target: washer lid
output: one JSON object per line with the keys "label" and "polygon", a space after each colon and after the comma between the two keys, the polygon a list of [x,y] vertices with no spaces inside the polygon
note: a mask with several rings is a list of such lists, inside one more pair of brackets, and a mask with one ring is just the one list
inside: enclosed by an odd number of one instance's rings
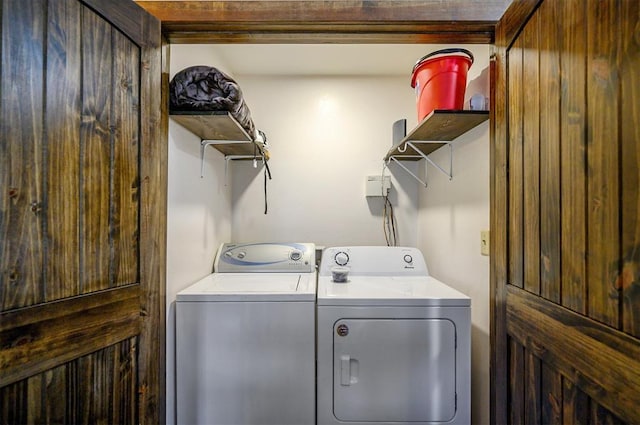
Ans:
{"label": "washer lid", "polygon": [[208,301],[302,301],[315,300],[315,273],[304,273],[300,274],[292,273],[214,273],[209,275],[187,288],[179,292],[176,297],[176,301],[193,301],[197,302]]}
{"label": "washer lid", "polygon": [[318,280],[318,287],[317,302],[319,306],[342,306],[346,305],[377,306],[458,306],[467,307],[471,305],[471,299],[462,293],[429,276],[404,277],[356,276],[350,276],[346,283],[333,283],[331,277],[320,276]]}

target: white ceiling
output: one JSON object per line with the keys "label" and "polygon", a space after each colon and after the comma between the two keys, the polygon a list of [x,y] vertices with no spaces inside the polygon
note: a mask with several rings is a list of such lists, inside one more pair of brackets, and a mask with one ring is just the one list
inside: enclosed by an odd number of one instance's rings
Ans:
{"label": "white ceiling", "polygon": [[233,75],[276,75],[280,76],[293,75],[345,75],[396,76],[401,75],[410,78],[413,66],[424,55],[443,48],[458,47],[473,49],[475,45],[462,45],[376,44],[360,44],[354,45],[338,44],[215,44],[198,47],[212,50],[227,67],[227,71]]}

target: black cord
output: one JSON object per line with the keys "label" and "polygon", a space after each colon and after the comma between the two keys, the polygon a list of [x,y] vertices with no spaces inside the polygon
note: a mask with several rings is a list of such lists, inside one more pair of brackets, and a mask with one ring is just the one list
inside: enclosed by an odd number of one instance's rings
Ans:
{"label": "black cord", "polygon": [[393,209],[393,207],[388,197],[389,196],[384,196],[383,224],[383,228],[387,245],[388,246],[397,246],[397,235],[395,215]]}
{"label": "black cord", "polygon": [[397,246],[397,235],[395,214],[394,213],[392,204],[389,198],[389,190],[384,194],[384,171],[387,165],[384,165],[382,172],[381,181],[382,195],[384,199],[383,216],[383,229],[387,246]]}
{"label": "black cord", "polygon": [[267,176],[270,181],[272,179],[270,170],[268,165],[268,161],[266,159],[264,162],[265,167],[264,174],[264,207],[265,205],[264,214],[266,215],[268,211],[267,194]]}
{"label": "black cord", "polygon": [[[264,151],[262,151],[262,155],[263,161],[265,167],[264,174],[264,214],[266,215],[268,212],[267,183],[267,181],[272,179],[270,170],[266,156]],[[257,130],[262,138],[264,147],[267,143],[267,138],[265,133],[260,130]],[[257,145],[254,143],[254,159],[255,161],[256,154],[255,150]]]}

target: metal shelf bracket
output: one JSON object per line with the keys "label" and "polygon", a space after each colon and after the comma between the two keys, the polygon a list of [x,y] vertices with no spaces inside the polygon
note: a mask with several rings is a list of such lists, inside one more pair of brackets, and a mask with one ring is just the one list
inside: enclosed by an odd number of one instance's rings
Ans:
{"label": "metal shelf bracket", "polygon": [[[427,167],[425,167],[425,180],[421,179],[417,176],[403,164],[399,161],[403,159],[424,159],[433,166],[452,180],[453,176],[453,144],[449,141],[419,141],[415,140],[411,141],[407,141],[403,147],[399,147],[398,151],[402,153],[406,152],[408,146],[415,152],[415,154],[397,155],[393,155],[388,158],[387,165],[392,161],[397,164],[402,168],[421,184],[427,187]],[[416,144],[443,144],[449,146],[449,169],[448,171],[436,163],[420,150],[416,146]]]}
{"label": "metal shelf bracket", "polygon": [[[200,155],[201,162],[200,177],[203,178],[204,168],[205,148],[210,145],[217,145],[222,144],[227,145],[236,143],[241,144],[246,144],[248,141],[241,141],[225,140],[221,141],[217,140],[201,140]],[[252,159],[256,160],[261,159],[264,163],[264,157],[260,154],[255,155],[225,155],[225,184],[226,186],[228,162],[230,160]],[[254,160],[254,168],[258,165]]]}

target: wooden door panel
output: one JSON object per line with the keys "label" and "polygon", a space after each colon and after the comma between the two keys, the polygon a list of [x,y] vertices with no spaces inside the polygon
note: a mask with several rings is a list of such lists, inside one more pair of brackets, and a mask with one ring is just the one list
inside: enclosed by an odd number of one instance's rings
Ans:
{"label": "wooden door panel", "polygon": [[640,385],[640,345],[637,340],[622,332],[613,330],[607,326],[583,316],[510,285],[507,297],[507,330],[512,340],[529,350],[543,361],[543,367],[549,366],[558,371],[578,385],[580,389],[611,410],[621,412],[620,416],[630,423],[640,423],[640,413],[636,407]]}
{"label": "wooden door panel", "polygon": [[13,382],[47,370],[59,364],[138,334],[141,328],[140,311],[140,285],[132,285],[118,290],[112,289],[91,294],[6,312],[1,315],[0,334],[1,349],[0,354],[0,385]]}
{"label": "wooden door panel", "polygon": [[109,424],[136,424],[136,410],[135,401],[136,381],[136,339],[130,339],[118,343],[13,384],[0,388],[0,423],[9,424],[43,423],[92,424],[100,423]]}
{"label": "wooden door panel", "polygon": [[622,237],[621,270],[616,285],[622,292],[623,301],[622,310],[623,328],[625,332],[640,338],[640,286],[638,282],[640,278],[640,190],[640,124],[640,81],[637,76],[640,68],[640,42],[638,22],[640,22],[640,3],[631,1],[622,2],[620,14],[630,18],[623,22],[620,30],[622,35],[618,58],[620,70],[620,90],[623,95],[620,102],[620,121],[626,124],[621,128],[621,175]]}
{"label": "wooden door panel", "polygon": [[0,162],[0,341],[0,423],[157,423],[163,418],[164,370],[164,301],[166,174],[166,146],[160,127],[160,23],[129,0],[40,0],[34,1],[0,0],[2,67],[0,73],[1,113]]}
{"label": "wooden door panel", "polygon": [[[9,284],[0,288],[4,310],[138,282],[139,193],[139,171],[137,167],[139,156],[139,120],[132,120],[139,112],[140,49],[94,12],[75,1],[49,2],[40,2],[40,15],[49,12],[48,28],[39,24],[31,29],[37,36],[25,53],[13,46],[28,37],[18,31],[3,34],[3,60],[13,65],[5,68],[4,79],[2,117],[8,136],[2,177],[10,193],[3,197],[5,204],[0,223],[3,235],[2,268]],[[35,7],[19,7],[9,1],[3,13],[5,21],[17,24],[39,23]],[[46,86],[42,79],[46,66]],[[30,82],[23,85],[15,83],[22,80]],[[46,47],[47,59],[42,59]]]}
{"label": "wooden door panel", "polygon": [[[640,423],[640,342],[638,331],[640,304],[640,166],[640,80],[639,3],[609,0],[530,0],[516,4],[497,28],[497,86],[507,90],[496,92],[496,126],[492,156],[492,226],[497,228],[497,245],[493,247],[492,291],[493,302],[493,416],[496,423]],[[516,25],[511,15],[521,17]]]}
{"label": "wooden door panel", "polygon": [[[537,398],[541,404],[541,421],[528,423],[589,423],[583,420],[587,415],[589,404],[598,404],[609,410],[622,412],[617,422],[637,423],[640,417],[635,406],[636,401],[632,392],[640,389],[640,348],[635,340],[621,332],[611,332],[611,328],[516,288],[509,290],[509,312],[508,316],[510,340],[510,392],[512,399],[509,406],[512,417],[521,418],[526,410],[522,405],[532,399],[531,393],[536,394],[536,385],[529,384],[539,379],[541,389]],[[541,368],[537,369],[524,362],[530,355],[541,361]],[[548,333],[539,332],[540,328],[547,329]],[[539,336],[531,334],[535,328]],[[587,404],[588,395],[593,398]]]}
{"label": "wooden door panel", "polygon": [[41,266],[43,260],[42,227],[40,209],[42,205],[42,186],[41,173],[43,138],[43,113],[42,109],[43,93],[44,28],[46,21],[41,11],[45,1],[24,2],[15,0],[4,2],[2,14],[2,80],[0,84],[0,119],[3,134],[0,143],[0,184],[2,188],[0,222],[0,266],[2,281],[0,288],[0,309],[5,310],[38,303],[43,301],[44,276]]}

